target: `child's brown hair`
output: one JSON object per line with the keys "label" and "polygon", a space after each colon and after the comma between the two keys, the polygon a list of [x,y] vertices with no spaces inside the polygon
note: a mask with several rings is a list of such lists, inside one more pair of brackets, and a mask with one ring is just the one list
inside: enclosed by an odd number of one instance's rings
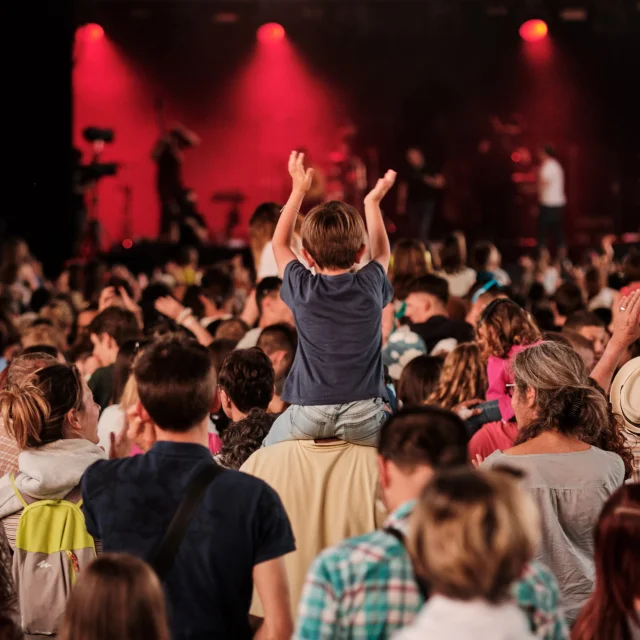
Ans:
{"label": "child's brown hair", "polygon": [[341,201],[331,201],[316,207],[309,212],[303,221],[301,231],[303,246],[313,259],[319,268],[326,269],[350,269],[356,262],[356,256],[365,243],[366,233],[364,222],[362,218],[355,208]]}
{"label": "child's brown hair", "polygon": [[479,319],[477,328],[478,340],[483,356],[487,360],[491,355],[503,359],[508,358],[512,346],[524,346],[533,344],[542,339],[541,333],[531,315],[511,300],[503,298],[491,302],[485,309]]}

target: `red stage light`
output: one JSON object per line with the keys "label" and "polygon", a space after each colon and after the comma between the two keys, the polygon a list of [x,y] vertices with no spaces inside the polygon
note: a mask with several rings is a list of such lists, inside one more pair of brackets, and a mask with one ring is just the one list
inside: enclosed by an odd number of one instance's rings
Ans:
{"label": "red stage light", "polygon": [[511,155],[511,158],[514,163],[519,163],[521,160],[521,155],[518,151],[514,151]]}
{"label": "red stage light", "polygon": [[283,40],[285,36],[285,30],[283,26],[277,23],[267,23],[258,28],[257,35],[259,42],[266,44],[271,44]]}
{"label": "red stage light", "polygon": [[122,244],[123,248],[127,249],[131,249],[133,246],[133,241],[130,239],[124,239],[122,242]]}
{"label": "red stage light", "polygon": [[533,19],[527,21],[522,24],[519,30],[519,33],[523,40],[530,43],[539,41],[545,38],[548,33],[548,26],[544,21],[537,19]]}
{"label": "red stage light", "polygon": [[94,23],[90,23],[85,26],[87,36],[90,41],[96,41],[100,39],[104,36],[104,29],[98,24]]}

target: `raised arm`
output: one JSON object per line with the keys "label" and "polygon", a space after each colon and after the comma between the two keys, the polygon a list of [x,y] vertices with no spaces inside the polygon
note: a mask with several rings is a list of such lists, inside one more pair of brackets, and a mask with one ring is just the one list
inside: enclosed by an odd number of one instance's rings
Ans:
{"label": "raised arm", "polygon": [[314,171],[310,168],[305,171],[304,164],[304,154],[293,151],[289,158],[288,169],[292,179],[292,192],[282,211],[272,239],[272,245],[276,262],[280,276],[283,277],[285,268],[288,263],[297,259],[291,248],[297,217],[306,194],[311,187]]}
{"label": "raised arm", "polygon": [[386,272],[389,267],[391,252],[388,236],[385,228],[380,204],[382,200],[392,187],[395,182],[397,175],[395,171],[389,170],[383,178],[379,179],[375,187],[366,197],[364,201],[366,222],[370,245],[371,259],[379,262]]}
{"label": "raised arm", "polygon": [[620,359],[624,352],[635,340],[640,339],[640,289],[623,298],[619,301],[619,306],[615,320],[613,334],[600,360],[591,373],[591,378],[597,382],[608,395],[612,380]]}
{"label": "raised arm", "polygon": [[155,309],[160,313],[166,316],[178,324],[183,326],[192,332],[200,344],[206,347],[213,342],[214,338],[205,328],[201,326],[196,317],[192,314],[191,309],[185,307],[173,297],[168,296],[159,298],[155,302]]}

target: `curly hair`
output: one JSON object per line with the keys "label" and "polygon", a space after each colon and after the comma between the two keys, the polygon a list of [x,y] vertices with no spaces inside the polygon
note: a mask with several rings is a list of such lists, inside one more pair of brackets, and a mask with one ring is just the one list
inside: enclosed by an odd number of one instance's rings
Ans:
{"label": "curly hair", "polygon": [[232,469],[239,469],[250,456],[261,447],[262,443],[272,427],[276,417],[267,413],[261,409],[253,409],[248,414],[245,419],[229,424],[222,434],[222,447],[220,453],[220,461],[223,466]]}
{"label": "curly hair", "polygon": [[541,340],[541,333],[531,315],[511,300],[506,298],[501,298],[494,301],[487,306],[480,317],[477,329],[478,344],[480,345],[482,356],[485,360],[492,356],[504,359],[508,358],[512,346],[529,345]]}
{"label": "curly hair", "polygon": [[255,348],[235,350],[225,358],[219,374],[218,385],[225,392],[236,407],[243,413],[247,413],[253,408],[267,409],[274,395],[275,373],[270,359],[261,349]]}
{"label": "curly hair", "polygon": [[595,381],[589,378],[584,362],[574,349],[558,342],[545,341],[521,352],[516,356],[513,366],[514,380],[518,394],[525,394],[528,387],[535,391],[535,406],[537,417],[527,425],[520,425],[521,429],[515,444],[526,442],[546,431],[557,431],[563,435],[575,437],[587,444],[618,454],[624,462],[626,478],[630,477],[633,469],[633,454],[602,390]]}
{"label": "curly hair", "polygon": [[464,343],[457,346],[445,359],[438,384],[435,389],[426,400],[424,404],[437,406],[447,409],[451,409],[464,401],[485,397],[488,385],[486,369],[482,360],[480,349],[476,343]]}

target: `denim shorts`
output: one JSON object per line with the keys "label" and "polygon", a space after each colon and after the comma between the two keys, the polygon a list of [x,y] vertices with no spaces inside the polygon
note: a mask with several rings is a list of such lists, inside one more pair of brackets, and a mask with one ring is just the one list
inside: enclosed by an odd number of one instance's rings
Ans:
{"label": "denim shorts", "polygon": [[371,446],[377,446],[381,426],[392,412],[385,399],[380,398],[342,404],[309,406],[293,405],[277,418],[262,445],[269,446],[283,441],[337,438],[356,444]]}

